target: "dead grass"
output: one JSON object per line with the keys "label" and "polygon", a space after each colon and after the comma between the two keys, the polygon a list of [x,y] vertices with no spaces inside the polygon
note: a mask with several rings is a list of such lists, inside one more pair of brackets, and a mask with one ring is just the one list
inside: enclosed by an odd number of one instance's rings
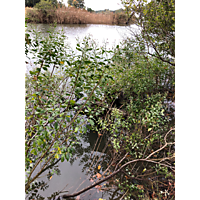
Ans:
{"label": "dead grass", "polygon": [[127,20],[126,14],[122,13],[111,13],[113,12],[105,13],[91,13],[85,10],[79,9],[72,7],[64,7],[60,8],[60,7],[55,10],[49,10],[49,11],[45,13],[34,8],[25,7],[25,16],[30,19],[28,19],[27,22],[38,23],[49,23],[66,24],[118,24],[125,24]]}

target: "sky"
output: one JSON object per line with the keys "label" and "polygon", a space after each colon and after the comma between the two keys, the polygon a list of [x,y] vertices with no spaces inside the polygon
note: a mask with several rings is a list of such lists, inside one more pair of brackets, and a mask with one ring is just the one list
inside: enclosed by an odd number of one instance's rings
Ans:
{"label": "sky", "polygon": [[[122,0],[84,0],[86,8],[88,8],[88,7],[94,10],[105,10],[103,9],[116,10],[122,8],[121,1]],[[67,6],[67,0],[63,0],[63,1]]]}

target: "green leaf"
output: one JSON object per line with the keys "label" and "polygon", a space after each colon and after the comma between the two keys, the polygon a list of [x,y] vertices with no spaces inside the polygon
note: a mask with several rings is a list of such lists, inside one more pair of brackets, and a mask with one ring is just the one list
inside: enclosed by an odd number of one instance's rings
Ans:
{"label": "green leaf", "polygon": [[58,127],[58,123],[57,121],[54,125],[54,126],[57,131]]}
{"label": "green leaf", "polygon": [[88,48],[88,49],[85,50],[88,51],[92,50],[92,48]]}
{"label": "green leaf", "polygon": [[89,119],[88,122],[93,126],[94,125],[94,121],[91,119]]}
{"label": "green leaf", "polygon": [[80,48],[76,47],[76,48],[78,51],[82,51]]}
{"label": "green leaf", "polygon": [[54,120],[54,118],[52,117],[50,118],[49,119],[49,123],[52,123]]}
{"label": "green leaf", "polygon": [[69,161],[70,155],[71,154],[67,153],[65,155],[67,161]]}
{"label": "green leaf", "polygon": [[83,130],[85,134],[87,131],[87,129],[84,125]]}
{"label": "green leaf", "polygon": [[58,159],[59,159],[59,155],[57,154],[55,154],[55,158]]}
{"label": "green leaf", "polygon": [[78,132],[79,128],[77,126],[75,129],[75,132]]}
{"label": "green leaf", "polygon": [[31,152],[32,154],[37,155],[37,153],[35,149],[32,149]]}
{"label": "green leaf", "polygon": [[65,158],[65,154],[62,154],[61,157],[61,162],[64,162]]}
{"label": "green leaf", "polygon": [[70,100],[70,103],[71,105],[75,105],[76,102],[74,100]]}
{"label": "green leaf", "polygon": [[97,63],[100,65],[106,65],[104,64],[106,63],[102,62]]}
{"label": "green leaf", "polygon": [[68,61],[65,61],[67,62],[70,67],[71,65],[72,64]]}
{"label": "green leaf", "polygon": [[33,75],[37,74],[36,70],[35,72],[31,71],[29,71],[31,75]]}
{"label": "green leaf", "polygon": [[83,62],[85,62],[85,64],[90,64],[92,62],[88,60],[87,60]]}
{"label": "green leaf", "polygon": [[36,68],[36,69],[39,73],[41,70],[41,68]]}

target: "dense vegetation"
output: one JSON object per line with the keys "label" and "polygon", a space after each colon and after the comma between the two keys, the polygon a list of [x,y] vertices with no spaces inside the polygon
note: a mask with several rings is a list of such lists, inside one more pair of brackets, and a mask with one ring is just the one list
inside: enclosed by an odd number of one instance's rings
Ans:
{"label": "dense vegetation", "polygon": [[[112,150],[112,158],[105,168],[100,166],[97,160],[95,164],[100,171],[94,177],[95,169],[90,171],[91,175],[96,182],[81,191],[71,194],[65,194],[62,198],[74,197],[94,187],[102,187],[101,183],[116,177],[114,183],[121,191],[123,199],[157,199],[175,199],[175,184],[174,180],[175,168],[174,164],[175,148],[174,136],[175,132],[173,116],[170,111],[167,102],[174,101],[175,84],[174,75],[174,1],[153,1],[147,4],[143,1],[135,2],[131,0],[123,2],[127,9],[128,17],[135,17],[138,26],[142,27],[141,32],[133,32],[133,37],[126,40],[111,50],[107,50],[105,46],[98,47],[92,39],[88,37],[77,43],[75,52],[64,44],[65,36],[62,32],[49,31],[48,36],[44,37],[35,31],[26,33],[25,38],[26,56],[32,54],[35,66],[26,76],[26,113],[25,136],[26,192],[30,199],[39,198],[37,191],[45,188],[45,183],[36,180],[47,171],[49,180],[56,172],[55,163],[69,161],[73,156],[76,146],[79,142],[78,138],[84,136],[88,130],[96,131],[101,139],[105,135],[107,139],[107,147]],[[158,17],[154,18],[156,13]]]}
{"label": "dense vegetation", "polygon": [[56,7],[59,5],[63,5],[62,0],[61,1],[59,0],[25,0],[25,7],[33,7],[40,2],[45,1],[49,3],[50,3]]}
{"label": "dense vegetation", "polygon": [[69,6],[73,6],[77,8],[84,8],[84,0],[68,0],[68,4]]}

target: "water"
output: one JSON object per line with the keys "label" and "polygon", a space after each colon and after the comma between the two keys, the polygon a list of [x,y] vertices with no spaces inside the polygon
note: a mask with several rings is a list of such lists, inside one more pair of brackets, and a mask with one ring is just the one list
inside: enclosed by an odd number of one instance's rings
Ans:
{"label": "water", "polygon": [[[127,26],[108,25],[90,24],[59,24],[57,25],[56,26],[56,30],[61,30],[63,29],[66,36],[67,36],[67,40],[66,41],[70,44],[72,48],[76,48],[76,38],[78,38],[82,39],[86,36],[91,35],[93,39],[97,41],[100,45],[104,44],[106,42],[110,48],[114,45],[118,44],[124,39],[128,36],[130,36],[130,32],[127,28]],[[27,24],[27,29],[35,28],[44,33],[47,32],[50,26],[49,24],[38,24],[32,25],[34,24]]]}
{"label": "water", "polygon": [[[98,136],[97,133],[93,132],[88,132],[82,140],[81,138],[81,144],[76,146],[76,150],[69,162],[65,161],[64,163],[60,162],[58,163],[58,167],[60,171],[58,175],[54,175],[50,181],[45,177],[38,179],[38,181],[43,180],[48,183],[49,188],[48,186],[47,190],[41,191],[38,193],[44,197],[52,196],[50,195],[54,192],[61,191],[69,191],[69,193],[73,193],[78,191],[92,184],[92,182],[90,182],[90,175],[94,173],[94,172],[87,174],[87,172],[91,164],[92,159],[89,159],[93,150],[95,142],[96,142]],[[104,196],[109,197],[109,195],[106,195],[94,188],[94,189],[89,191],[82,195],[81,194],[81,199],[89,200],[88,196],[91,196],[92,199],[99,198],[101,198],[103,194]],[[103,158],[106,154],[102,152],[106,142],[105,136],[100,144],[100,149],[99,147],[98,151],[94,151],[94,156],[95,154],[99,157],[102,153]],[[88,195],[92,192],[94,194],[90,195]]]}
{"label": "water", "polygon": [[[107,49],[111,49],[114,45],[115,46],[131,35],[131,33],[128,26],[107,25],[91,24],[59,24],[55,26],[55,31],[63,30],[65,34],[66,38],[65,43],[70,45],[69,46],[75,51],[76,50],[77,38],[81,41],[84,37],[89,36],[95,41],[97,45],[101,46],[106,45]],[[27,24],[27,30],[29,30],[33,29],[45,34],[51,28],[49,24]],[[26,58],[25,59],[29,64],[26,65],[26,73],[34,67],[36,66],[33,64],[34,60],[33,59],[29,60]],[[27,55],[31,58],[34,56],[31,54]],[[130,26],[133,28],[134,24]],[[52,68],[53,64],[50,68],[51,70]]]}
{"label": "water", "polygon": [[[64,194],[71,194],[85,188],[93,183],[94,175],[103,171],[107,168],[107,163],[112,159],[108,153],[108,149],[105,149],[105,145],[107,140],[105,135],[100,138],[97,133],[92,131],[88,131],[81,139],[81,143],[76,146],[76,150],[73,155],[69,161],[60,162],[57,164],[59,171],[59,173],[52,176],[50,180],[44,175],[48,173],[48,169],[40,178],[36,180],[47,182],[48,188],[43,191],[39,190],[38,194],[43,197],[50,197],[53,193],[61,191],[69,191],[60,194],[57,196],[61,196]],[[80,200],[92,200],[101,198],[106,199],[113,199],[111,197],[116,190],[114,198],[122,196],[116,187],[110,188],[109,190],[103,191],[99,190],[97,187],[91,189],[80,195]],[[96,167],[96,159],[93,163],[92,161],[95,155],[98,160],[101,155],[101,158]],[[96,169],[101,162],[101,169],[99,170]],[[95,143],[99,137],[99,139],[95,148]],[[102,185],[109,182],[105,182],[100,185]],[[98,144],[99,146],[98,150],[97,148]],[[89,168],[91,170],[88,172]]]}

